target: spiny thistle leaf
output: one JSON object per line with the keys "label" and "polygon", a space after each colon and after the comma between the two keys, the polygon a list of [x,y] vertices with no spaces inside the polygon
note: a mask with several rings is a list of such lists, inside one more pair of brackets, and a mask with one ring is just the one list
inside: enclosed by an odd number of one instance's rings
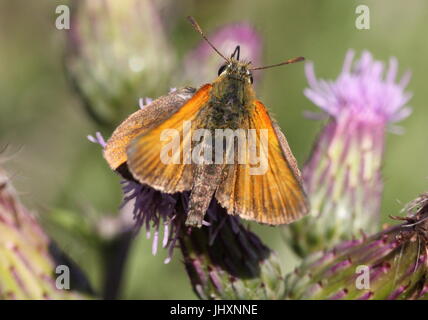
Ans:
{"label": "spiny thistle leaf", "polygon": [[331,250],[316,253],[307,258],[300,267],[287,276],[285,284],[287,299],[428,299],[428,193],[424,193],[406,208],[409,214],[406,218],[400,218],[407,223],[391,227],[375,235],[352,240],[344,242]]}

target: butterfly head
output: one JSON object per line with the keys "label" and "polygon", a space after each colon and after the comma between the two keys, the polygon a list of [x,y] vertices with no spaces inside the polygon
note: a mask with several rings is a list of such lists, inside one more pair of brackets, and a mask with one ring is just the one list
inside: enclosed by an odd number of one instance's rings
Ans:
{"label": "butterfly head", "polygon": [[240,46],[238,45],[235,49],[230,58],[226,60],[226,62],[219,68],[218,73],[219,76],[224,76],[228,78],[237,80],[245,82],[252,84],[253,82],[253,77],[251,72],[249,68],[250,62],[240,61]]}
{"label": "butterfly head", "polygon": [[235,49],[230,58],[226,58],[207,38],[199,25],[193,17],[189,16],[188,19],[194,28],[217,54],[225,60],[225,64],[222,65],[219,70],[219,78],[222,79],[229,78],[233,84],[237,80],[246,84],[252,84],[253,80],[252,73],[250,73],[254,70],[261,70],[284,65],[297,62],[304,60],[304,57],[298,57],[284,61],[280,63],[266,66],[248,68],[251,62],[247,62],[239,61],[240,55],[240,46],[238,45]]}

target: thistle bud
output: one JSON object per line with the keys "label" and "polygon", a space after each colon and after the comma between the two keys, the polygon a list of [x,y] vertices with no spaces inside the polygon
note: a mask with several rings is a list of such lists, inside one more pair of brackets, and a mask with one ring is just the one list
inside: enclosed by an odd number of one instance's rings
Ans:
{"label": "thistle bud", "polygon": [[66,277],[71,273],[59,268],[60,273],[64,273],[64,279],[59,279],[60,274],[56,274],[57,265],[50,253],[52,244],[32,214],[20,203],[12,186],[5,172],[0,169],[0,285],[0,299],[82,299],[86,297],[71,289]]}
{"label": "thistle bud", "polygon": [[111,128],[133,111],[140,96],[145,95],[155,96],[167,90],[168,86],[167,81],[173,67],[175,58],[174,52],[169,45],[155,3],[147,0],[138,1],[134,0],[115,1],[111,0],[95,0],[79,2],[72,13],[71,29],[68,34],[68,46],[66,58],[66,66],[73,84],[80,96],[90,116],[99,124]]}

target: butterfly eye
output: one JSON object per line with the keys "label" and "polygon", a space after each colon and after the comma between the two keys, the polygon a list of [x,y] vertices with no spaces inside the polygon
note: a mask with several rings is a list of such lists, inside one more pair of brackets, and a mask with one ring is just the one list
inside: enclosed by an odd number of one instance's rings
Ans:
{"label": "butterfly eye", "polygon": [[219,75],[224,72],[227,67],[227,64],[223,64],[219,69],[218,71],[218,75]]}
{"label": "butterfly eye", "polygon": [[251,71],[249,74],[250,83],[253,84],[253,77]]}

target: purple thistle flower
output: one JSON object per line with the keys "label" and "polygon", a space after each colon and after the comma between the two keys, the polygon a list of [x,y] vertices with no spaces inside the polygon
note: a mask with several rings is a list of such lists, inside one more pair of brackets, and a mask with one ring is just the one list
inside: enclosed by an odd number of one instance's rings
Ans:
{"label": "purple thistle flower", "polygon": [[[124,196],[122,207],[132,201],[134,218],[137,229],[144,228],[148,239],[152,236],[152,254],[156,255],[159,244],[169,252],[164,262],[169,263],[171,259],[178,240],[192,234],[192,228],[185,226],[185,220],[188,209],[189,192],[170,194],[163,193],[152,188],[134,181],[122,180]],[[207,230],[209,246],[213,244],[218,234],[227,221],[231,229],[236,235],[240,232],[239,223],[239,218],[228,216],[223,208],[213,199],[207,212],[204,220],[203,225]],[[163,233],[161,237],[162,228],[163,226]]]}
{"label": "purple thistle flower", "polygon": [[395,58],[390,59],[389,67],[385,69],[382,62],[374,60],[369,52],[365,51],[359,60],[353,62],[354,51],[348,51],[341,74],[335,81],[319,80],[315,77],[312,63],[306,64],[306,72],[310,88],[305,89],[305,95],[327,115],[329,119],[316,142],[311,155],[302,171],[305,187],[311,202],[311,215],[287,227],[286,233],[295,250],[301,255],[327,247],[341,240],[349,239],[362,230],[367,233],[376,231],[379,224],[379,213],[382,189],[381,167],[383,158],[385,130],[389,124],[402,120],[410,114],[411,110],[406,104],[412,96],[404,90],[411,76],[407,72],[398,83],[396,79],[398,63]]}
{"label": "purple thistle flower", "polygon": [[87,137],[88,140],[94,143],[99,144],[103,149],[106,145],[106,142],[104,138],[100,132],[96,132],[95,136],[89,135]]}
{"label": "purple thistle flower", "polygon": [[[189,192],[170,194],[165,194],[150,187],[130,180],[122,180],[124,196],[122,207],[132,201],[135,222],[137,229],[144,228],[148,239],[152,236],[152,254],[156,255],[160,241],[162,248],[167,248],[168,254],[164,262],[169,263],[171,259],[178,240],[192,233],[192,228],[186,227],[184,223],[188,209]],[[231,230],[238,235],[239,231],[239,218],[228,216],[223,209],[214,198],[206,214],[203,224],[206,228],[208,233],[208,241],[209,245],[213,244],[219,232],[227,221],[231,226]],[[163,235],[160,234],[163,226]]]}
{"label": "purple thistle flower", "polygon": [[140,98],[139,101],[139,105],[140,109],[142,109],[146,106],[150,104],[150,103],[154,101],[152,100],[154,99],[146,97],[144,98]]}
{"label": "purple thistle flower", "polygon": [[146,185],[142,185],[134,181],[123,180],[123,191],[125,196],[123,200],[123,205],[133,200],[133,210],[135,222],[138,229],[142,227],[145,229],[147,238],[150,239],[152,228],[153,230],[152,255],[156,255],[158,246],[161,228],[163,227],[163,233],[161,245],[168,250],[168,256],[165,261],[167,264],[171,259],[178,237],[179,233],[184,224],[182,216],[185,212],[180,212],[180,208],[183,208],[184,197],[179,194],[171,195],[162,193]]}
{"label": "purple thistle flower", "polygon": [[[163,233],[162,248],[168,248],[168,256],[165,261],[166,264],[171,260],[173,249],[177,241],[179,231],[182,225],[182,219],[177,218],[178,213],[176,208],[177,202],[182,200],[181,195],[174,195],[164,194],[146,185],[140,184],[132,180],[121,180],[124,197],[121,208],[131,202],[135,222],[137,229],[144,227],[146,231],[147,238],[151,238],[151,229],[154,228],[152,250],[153,255],[156,255],[159,241],[159,234],[163,225]],[[88,140],[99,145],[104,149],[106,142],[101,133],[97,132],[94,136],[88,134]],[[142,102],[146,99],[140,99],[140,108]]]}
{"label": "purple thistle flower", "polygon": [[360,59],[353,64],[354,53],[351,49],[347,54],[345,60],[341,73],[335,81],[317,80],[314,71],[313,63],[309,61],[306,65],[306,74],[310,87],[304,90],[306,97],[328,114],[338,120],[342,117],[351,116],[368,123],[373,122],[393,123],[400,121],[410,115],[411,109],[406,106],[412,95],[404,91],[410,79],[410,73],[408,72],[404,75],[398,83],[396,82],[398,63],[395,58],[391,58],[387,70],[382,62],[374,60],[372,56],[368,51],[364,51]]}

